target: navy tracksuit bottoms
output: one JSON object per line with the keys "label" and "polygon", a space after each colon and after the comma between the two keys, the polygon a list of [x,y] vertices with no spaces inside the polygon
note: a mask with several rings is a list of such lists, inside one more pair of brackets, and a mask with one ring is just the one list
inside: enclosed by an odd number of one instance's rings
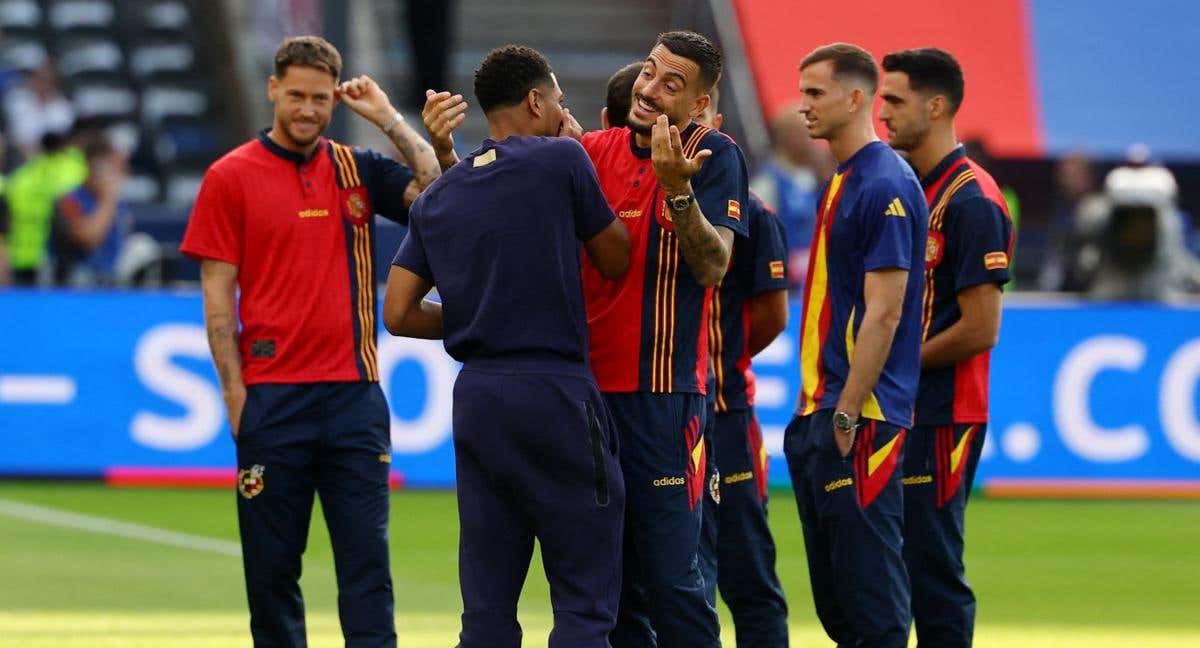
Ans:
{"label": "navy tracksuit bottoms", "polygon": [[550,588],[554,625],[549,641],[550,648],[608,648],[608,636],[616,620],[621,586],[622,526],[625,492],[618,455],[618,443],[603,399],[585,365],[556,362],[528,362],[505,360],[467,362],[454,386],[453,426],[460,524],[459,569],[463,608],[460,648],[519,648],[522,638],[516,610],[537,538]]}

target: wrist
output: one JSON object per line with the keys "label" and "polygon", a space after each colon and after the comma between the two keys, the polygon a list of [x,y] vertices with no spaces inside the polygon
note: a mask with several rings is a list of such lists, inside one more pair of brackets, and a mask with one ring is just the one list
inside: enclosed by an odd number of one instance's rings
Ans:
{"label": "wrist", "polygon": [[404,116],[390,105],[378,114],[376,118],[371,121],[386,135],[390,135],[392,130],[405,121]]}
{"label": "wrist", "polygon": [[693,193],[690,183],[690,181],[685,181],[681,184],[662,185],[663,190],[665,195],[668,199],[675,196],[684,195],[689,195]]}

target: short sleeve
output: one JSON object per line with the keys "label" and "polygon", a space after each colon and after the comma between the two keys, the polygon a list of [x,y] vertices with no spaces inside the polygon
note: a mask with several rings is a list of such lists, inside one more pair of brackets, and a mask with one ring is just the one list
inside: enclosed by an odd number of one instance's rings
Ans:
{"label": "short sleeve", "polygon": [[789,287],[786,271],[787,247],[782,221],[754,195],[750,195],[749,203],[754,220],[751,235],[754,245],[754,264],[753,295],[779,290],[785,290]]}
{"label": "short sleeve", "polygon": [[[707,159],[692,181],[692,187],[701,210],[708,221],[715,226],[725,227],[744,237],[749,236],[748,191],[748,174],[743,156],[736,144],[730,143],[726,146],[721,146]],[[718,134],[709,137],[726,137]]]}
{"label": "short sleeve", "polygon": [[432,271],[429,264],[416,216],[420,209],[421,201],[419,197],[412,207],[412,217],[407,232],[399,247],[392,264],[407,269],[417,275],[430,282],[435,283]]}
{"label": "short sleeve", "polygon": [[616,219],[600,186],[594,166],[581,145],[573,140],[567,139],[563,146],[566,150],[567,164],[570,175],[573,200],[575,234],[579,241],[588,241],[609,226]]}
{"label": "short sleeve", "polygon": [[409,210],[404,201],[405,192],[415,176],[410,168],[399,162],[372,150],[366,149],[354,149],[354,154],[359,164],[369,169],[367,176],[371,179],[368,188],[376,214],[402,225],[407,225],[409,220]]}
{"label": "short sleeve", "polygon": [[244,210],[239,187],[221,170],[212,166],[203,178],[180,248],[181,252],[197,259],[212,259],[240,266],[242,258],[244,223]]}
{"label": "short sleeve", "polygon": [[1002,286],[1010,280],[1010,258],[1011,223],[997,204],[982,195],[963,200],[961,205],[954,205],[947,221],[954,231],[947,232],[951,237],[953,256],[954,285],[957,292],[978,284],[995,283]]}
{"label": "short sleeve", "polygon": [[902,191],[895,182],[876,182],[867,187],[863,195],[863,206],[858,212],[865,235],[863,252],[864,270],[868,272],[890,268],[910,270],[913,262],[913,242],[916,219],[927,219],[927,208],[923,202],[918,204],[911,198],[911,192]]}

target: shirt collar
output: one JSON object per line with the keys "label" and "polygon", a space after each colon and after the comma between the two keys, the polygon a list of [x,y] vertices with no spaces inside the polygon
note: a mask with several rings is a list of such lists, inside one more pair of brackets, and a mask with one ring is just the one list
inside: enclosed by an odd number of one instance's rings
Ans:
{"label": "shirt collar", "polygon": [[285,149],[272,140],[268,135],[271,129],[267,128],[262,130],[258,135],[259,142],[271,153],[285,160],[298,165],[304,164],[311,161],[317,157],[322,149],[325,148],[326,142],[325,137],[320,137],[317,145],[314,149],[311,155],[307,157],[301,154]]}
{"label": "shirt collar", "polygon": [[963,146],[959,145],[943,159],[938,164],[932,171],[922,178],[921,183],[923,188],[928,188],[946,173],[951,166],[955,164],[960,160],[966,157],[966,153]]}

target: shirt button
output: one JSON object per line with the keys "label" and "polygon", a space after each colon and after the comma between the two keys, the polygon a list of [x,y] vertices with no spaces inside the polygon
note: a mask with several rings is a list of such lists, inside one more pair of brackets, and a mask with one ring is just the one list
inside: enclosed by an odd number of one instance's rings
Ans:
{"label": "shirt button", "polygon": [[633,187],[635,187],[635,188],[639,186],[639,182],[635,180],[633,183]]}
{"label": "shirt button", "polygon": [[644,165],[643,167],[639,167],[638,172],[640,174],[644,173],[645,169]]}
{"label": "shirt button", "polygon": [[312,184],[311,181],[305,181],[305,187],[310,188],[311,188]]}

